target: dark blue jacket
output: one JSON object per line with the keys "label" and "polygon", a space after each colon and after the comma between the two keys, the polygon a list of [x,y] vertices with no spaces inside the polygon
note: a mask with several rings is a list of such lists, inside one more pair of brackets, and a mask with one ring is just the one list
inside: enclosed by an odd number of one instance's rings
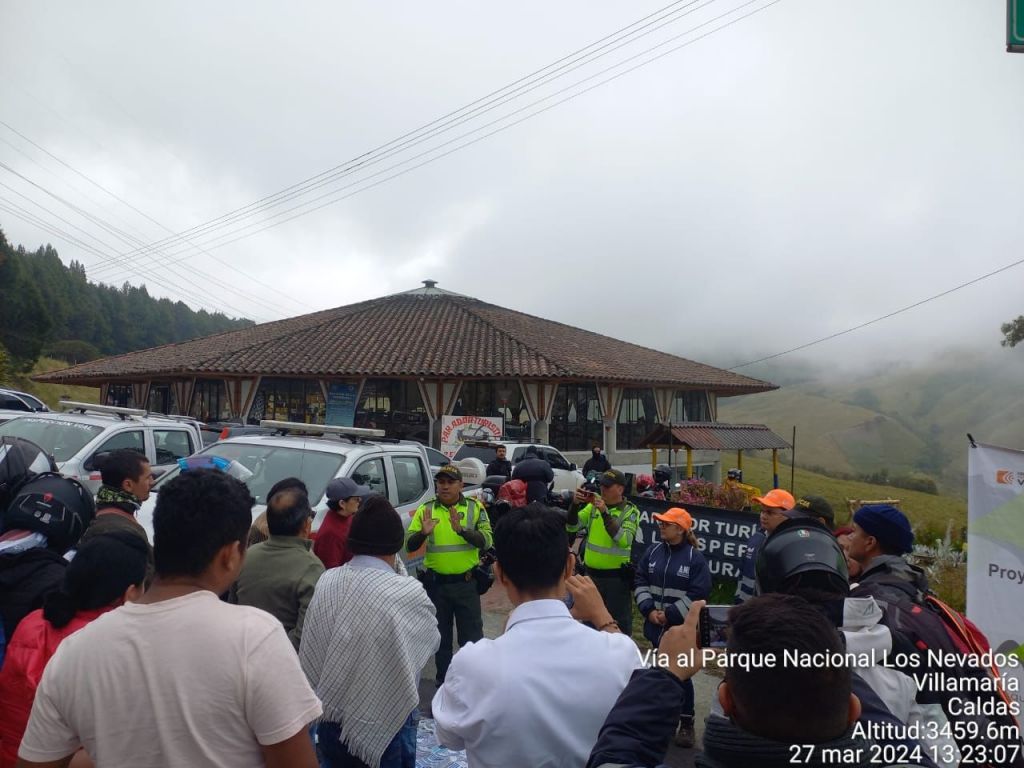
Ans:
{"label": "dark blue jacket", "polygon": [[[644,635],[654,646],[658,645],[662,634],[668,627],[682,624],[693,600],[707,599],[710,594],[712,584],[710,571],[702,553],[684,540],[679,546],[671,547],[663,542],[655,542],[649,547],[636,565],[635,596],[640,614],[645,617]],[[665,627],[653,624],[645,619],[651,610],[664,610],[669,624]]]}
{"label": "dark blue jacket", "polygon": [[587,768],[616,767],[648,768],[663,767],[662,761],[678,724],[679,710],[683,695],[682,682],[665,670],[657,668],[636,670],[603,724],[587,764]]}
{"label": "dark blue jacket", "polygon": [[758,549],[762,546],[767,537],[766,531],[759,528],[748,540],[745,551],[742,557],[740,568],[740,575],[735,596],[734,603],[739,604],[756,595],[756,558]]}

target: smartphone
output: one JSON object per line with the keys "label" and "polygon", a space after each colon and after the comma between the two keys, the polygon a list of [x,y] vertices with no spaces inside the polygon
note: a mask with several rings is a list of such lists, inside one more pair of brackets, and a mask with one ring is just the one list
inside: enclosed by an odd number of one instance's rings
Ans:
{"label": "smartphone", "polygon": [[701,609],[699,618],[698,633],[700,648],[723,648],[727,646],[728,613],[732,606],[728,605],[708,605]]}

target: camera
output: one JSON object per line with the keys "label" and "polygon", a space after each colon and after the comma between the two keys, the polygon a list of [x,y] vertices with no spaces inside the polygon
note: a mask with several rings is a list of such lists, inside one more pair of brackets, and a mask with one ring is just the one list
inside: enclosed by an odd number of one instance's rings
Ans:
{"label": "camera", "polygon": [[700,648],[725,648],[727,644],[728,626],[728,613],[732,606],[726,605],[710,605],[702,608],[699,615],[698,634]]}
{"label": "camera", "polygon": [[584,482],[581,486],[581,490],[595,494],[600,493],[600,486],[598,482],[599,473],[591,472],[587,476]]}

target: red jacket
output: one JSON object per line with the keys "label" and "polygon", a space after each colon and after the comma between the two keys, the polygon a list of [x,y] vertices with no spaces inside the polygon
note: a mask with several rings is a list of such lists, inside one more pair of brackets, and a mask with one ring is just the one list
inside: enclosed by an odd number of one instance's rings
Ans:
{"label": "red jacket", "polygon": [[354,557],[347,547],[348,536],[353,516],[343,516],[331,509],[323,520],[314,540],[313,552],[323,563],[325,568],[329,569],[343,565]]}
{"label": "red jacket", "polygon": [[29,614],[21,621],[7,646],[5,659],[0,674],[0,768],[13,768],[17,760],[17,752],[28,722],[36,691],[46,665],[63,639],[77,631],[111,608],[111,606],[78,612],[66,626],[57,630],[44,618],[42,609],[38,609]]}

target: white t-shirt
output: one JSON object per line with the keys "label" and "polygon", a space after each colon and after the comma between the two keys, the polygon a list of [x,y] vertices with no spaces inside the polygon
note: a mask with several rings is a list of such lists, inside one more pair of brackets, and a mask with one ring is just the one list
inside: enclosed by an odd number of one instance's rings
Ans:
{"label": "white t-shirt", "polygon": [[522,603],[510,615],[505,633],[500,638],[467,644],[455,654],[444,683],[434,696],[432,708],[438,742],[451,749],[466,749],[470,767],[484,768],[584,768],[600,728],[635,669],[642,666],[637,646],[629,636],[596,631],[575,621],[560,600],[539,600]]}
{"label": "white t-shirt", "polygon": [[99,766],[200,768],[206,766],[249,768],[264,765],[260,745],[273,745],[293,736],[321,714],[321,706],[300,667],[296,654],[279,621],[260,609],[226,604],[211,592],[201,591],[153,604],[128,604],[105,614],[62,642],[43,674],[18,756],[34,762],[52,761],[69,755],[82,745]]}

